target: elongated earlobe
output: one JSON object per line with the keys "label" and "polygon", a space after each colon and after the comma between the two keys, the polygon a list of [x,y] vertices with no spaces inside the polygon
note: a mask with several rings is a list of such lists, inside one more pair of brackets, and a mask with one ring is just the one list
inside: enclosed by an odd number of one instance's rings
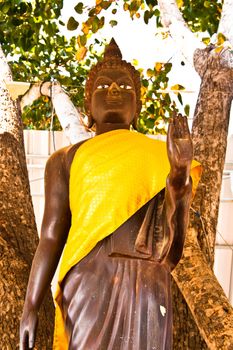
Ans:
{"label": "elongated earlobe", "polygon": [[92,128],[94,124],[94,120],[91,114],[88,114],[88,122],[87,126],[90,130]]}
{"label": "elongated earlobe", "polygon": [[136,115],[133,120],[132,125],[135,130],[137,130],[137,124],[138,118]]}

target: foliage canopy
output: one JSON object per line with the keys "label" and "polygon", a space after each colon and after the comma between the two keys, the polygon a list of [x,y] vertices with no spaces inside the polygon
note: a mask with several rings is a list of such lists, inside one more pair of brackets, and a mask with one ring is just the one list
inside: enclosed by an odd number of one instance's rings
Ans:
{"label": "foliage canopy", "polygon": [[[89,7],[85,2],[78,1],[74,8],[77,16],[71,16],[66,25],[69,30],[81,29],[81,33],[68,40],[59,32],[59,25],[65,25],[61,22],[60,17],[63,1],[41,0],[7,0],[0,2],[0,41],[3,49],[9,61],[14,80],[31,82],[57,79],[63,85],[73,101],[79,108],[83,108],[84,85],[88,69],[99,58],[94,49],[93,44],[89,46],[89,39],[91,35],[97,36],[98,30],[107,25],[113,26],[117,25],[117,15],[120,6],[127,11],[132,20],[142,20],[147,24],[152,17],[156,17],[157,27],[161,26],[158,5],[156,0],[112,0],[108,1],[102,0],[96,0],[95,6]],[[140,71],[142,78],[142,98],[143,106],[138,125],[140,132],[165,133],[164,124],[173,110],[178,108],[175,103],[165,91],[168,86],[168,74],[172,67],[171,63],[162,63],[158,62],[146,72]],[[221,10],[222,2],[217,0],[211,1],[194,0],[196,1],[177,0],[178,5],[191,29],[195,31],[206,31],[211,35],[216,32]],[[51,111],[51,103],[46,97],[42,97],[29,108],[24,109],[23,117],[27,128],[49,128]],[[179,92],[183,87],[178,84],[176,85],[178,101],[182,104],[182,98]],[[111,11],[112,18],[107,24],[106,17],[106,11]],[[104,43],[95,38],[95,45],[104,46]],[[83,22],[80,15],[87,14],[87,19]],[[55,122],[54,129],[59,129],[59,121]]]}

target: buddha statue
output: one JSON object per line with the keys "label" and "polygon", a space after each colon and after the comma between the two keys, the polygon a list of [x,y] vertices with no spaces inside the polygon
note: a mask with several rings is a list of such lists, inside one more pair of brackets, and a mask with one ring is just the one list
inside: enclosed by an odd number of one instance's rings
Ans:
{"label": "buddha statue", "polygon": [[197,172],[198,166],[192,164],[192,143],[186,118],[178,114],[172,116],[168,129],[167,144],[136,132],[137,119],[141,109],[140,92],[140,75],[131,64],[124,61],[116,42],[112,39],[105,51],[104,58],[91,69],[86,83],[85,104],[90,127],[94,127],[97,135],[93,138],[64,148],[55,152],[48,160],[45,172],[45,207],[40,240],[32,265],[20,328],[20,349],[34,348],[38,315],[40,306],[62,256],[55,300],[56,304],[56,323],[54,337],[54,349],[59,350],[119,350],[168,350],[172,348],[172,314],[170,282],[170,273],[181,257],[188,220],[192,189],[191,167]]}

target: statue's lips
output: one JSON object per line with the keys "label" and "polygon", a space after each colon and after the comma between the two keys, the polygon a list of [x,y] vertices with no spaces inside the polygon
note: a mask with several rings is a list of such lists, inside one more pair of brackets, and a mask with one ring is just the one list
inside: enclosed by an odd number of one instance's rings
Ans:
{"label": "statue's lips", "polygon": [[124,102],[123,101],[121,97],[117,97],[113,98],[115,97],[108,98],[110,97],[106,98],[106,100],[105,100],[107,104],[120,105]]}

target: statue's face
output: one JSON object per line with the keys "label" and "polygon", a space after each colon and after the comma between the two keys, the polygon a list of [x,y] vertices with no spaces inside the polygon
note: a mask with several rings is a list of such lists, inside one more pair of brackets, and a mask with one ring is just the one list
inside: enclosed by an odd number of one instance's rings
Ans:
{"label": "statue's face", "polygon": [[134,84],[129,72],[125,69],[121,68],[103,68],[98,74],[94,83],[91,101],[91,114],[97,126],[108,123],[113,124],[122,124],[129,127],[133,120],[136,113],[136,96]]}

